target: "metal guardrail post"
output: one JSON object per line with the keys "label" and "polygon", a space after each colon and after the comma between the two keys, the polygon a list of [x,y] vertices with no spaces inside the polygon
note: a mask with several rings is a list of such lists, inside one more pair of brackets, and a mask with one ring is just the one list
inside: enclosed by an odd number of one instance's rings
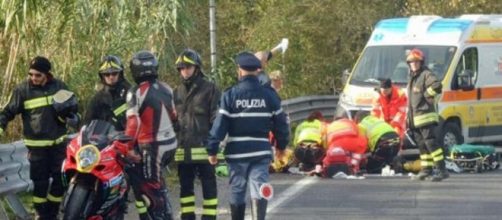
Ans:
{"label": "metal guardrail post", "polygon": [[27,220],[31,219],[31,216],[27,211],[17,195],[15,194],[9,194],[5,196],[5,197],[10,207],[13,211],[17,218],[15,219]]}

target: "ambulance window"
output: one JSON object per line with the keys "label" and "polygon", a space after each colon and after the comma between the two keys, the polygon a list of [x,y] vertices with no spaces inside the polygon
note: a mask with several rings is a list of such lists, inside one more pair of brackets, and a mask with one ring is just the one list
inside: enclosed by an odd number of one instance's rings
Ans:
{"label": "ambulance window", "polygon": [[477,80],[478,70],[478,52],[477,48],[467,48],[463,53],[456,68],[455,73],[455,77],[452,83],[452,89],[464,89],[472,87],[473,89]]}

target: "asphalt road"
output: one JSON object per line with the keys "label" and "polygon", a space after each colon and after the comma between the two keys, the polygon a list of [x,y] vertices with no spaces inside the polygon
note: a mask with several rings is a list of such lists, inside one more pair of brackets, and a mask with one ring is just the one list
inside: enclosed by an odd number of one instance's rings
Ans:
{"label": "asphalt road", "polygon": [[[275,190],[274,197],[269,203],[267,219],[275,220],[285,219],[289,220],[346,219],[356,220],[381,219],[442,219],[502,219],[502,171],[498,170],[479,174],[468,173],[454,174],[448,179],[442,182],[412,181],[407,176],[397,177],[380,177],[370,176],[363,179],[326,179],[285,174],[272,174],[272,181]],[[228,184],[226,178],[219,178],[219,214],[218,219],[230,219],[227,200],[228,196]],[[179,219],[178,187],[170,185],[171,197],[176,219]],[[127,219],[137,219],[135,208],[131,203]],[[198,208],[196,212],[200,214],[202,210]],[[196,194],[200,195],[200,186]],[[202,202],[198,200],[199,207]]]}

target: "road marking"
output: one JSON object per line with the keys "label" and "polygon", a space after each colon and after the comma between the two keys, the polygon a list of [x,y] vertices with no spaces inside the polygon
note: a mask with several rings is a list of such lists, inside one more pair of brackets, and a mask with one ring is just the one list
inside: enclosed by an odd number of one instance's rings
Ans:
{"label": "road marking", "polygon": [[305,177],[288,188],[280,194],[276,196],[276,198],[272,200],[268,207],[267,212],[268,213],[272,213],[275,208],[276,208],[283,203],[284,203],[291,200],[296,197],[295,195],[299,193],[302,189],[318,181],[319,181],[320,178],[314,177]]}

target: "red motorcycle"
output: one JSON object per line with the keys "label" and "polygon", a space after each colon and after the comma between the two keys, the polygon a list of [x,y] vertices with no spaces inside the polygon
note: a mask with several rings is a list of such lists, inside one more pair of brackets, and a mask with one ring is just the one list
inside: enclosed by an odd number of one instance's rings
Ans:
{"label": "red motorcycle", "polygon": [[125,210],[127,206],[127,193],[128,185],[123,168],[126,163],[124,157],[118,152],[117,148],[125,146],[124,142],[131,139],[115,131],[113,125],[105,121],[94,120],[82,128],[79,133],[69,144],[67,148],[67,156],[63,164],[64,178],[70,181],[63,204],[64,206],[64,220],[99,220],[103,219],[112,220],[123,220]]}

